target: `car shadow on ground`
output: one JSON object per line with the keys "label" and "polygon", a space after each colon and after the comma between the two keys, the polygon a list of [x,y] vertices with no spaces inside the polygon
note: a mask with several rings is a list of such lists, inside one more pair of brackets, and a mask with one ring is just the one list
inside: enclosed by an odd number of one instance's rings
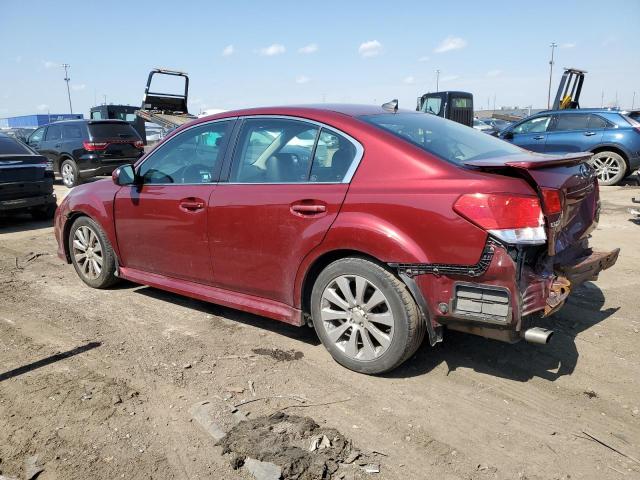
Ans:
{"label": "car shadow on ground", "polygon": [[[469,368],[488,375],[524,382],[536,377],[554,381],[562,376],[572,374],[577,364],[579,355],[575,340],[578,334],[595,326],[616,312],[618,308],[602,309],[604,302],[604,294],[594,283],[587,283],[574,291],[563,308],[549,318],[537,320],[533,325],[554,330],[554,335],[548,345],[535,345],[524,342],[509,344],[459,332],[445,331],[445,341],[431,348],[426,340],[416,354],[402,365],[384,376],[391,378],[407,378],[426,374],[444,362],[448,368],[448,374],[459,369]],[[136,293],[230,320],[262,329],[315,346],[320,343],[313,329],[306,327],[297,327],[263,317],[205,302],[149,287],[136,287]],[[135,285],[125,282],[123,287],[128,288]]]}
{"label": "car shadow on ground", "polygon": [[432,348],[425,341],[414,357],[386,376],[396,378],[412,377],[427,373],[444,362],[448,368],[448,374],[461,368],[516,381],[525,382],[535,377],[553,381],[563,376],[572,374],[577,364],[579,356],[576,340],[578,334],[595,326],[616,312],[619,308],[608,308],[603,310],[604,296],[601,290],[594,283],[587,283],[574,291],[563,308],[548,318],[536,320],[533,325],[554,330],[554,334],[548,345],[534,345],[523,341],[516,344],[509,344],[472,335],[446,330],[444,341]]}
{"label": "car shadow on ground", "polygon": [[[169,302],[187,308],[193,309],[204,313],[272,332],[296,340],[315,346],[320,344],[314,330],[305,326],[299,327],[291,325],[264,317],[211,303],[201,301],[151,287],[139,287],[134,292],[154,299]],[[134,284],[128,284],[130,288]]]}
{"label": "car shadow on ground", "polygon": [[0,216],[0,235],[7,233],[15,233],[24,231],[45,229],[53,227],[53,219],[45,220],[34,220],[30,214],[14,214],[12,215],[4,215]]}

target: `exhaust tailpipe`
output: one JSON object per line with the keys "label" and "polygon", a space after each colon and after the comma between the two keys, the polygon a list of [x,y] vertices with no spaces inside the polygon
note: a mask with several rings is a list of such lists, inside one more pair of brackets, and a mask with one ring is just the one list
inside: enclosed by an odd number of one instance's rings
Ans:
{"label": "exhaust tailpipe", "polygon": [[541,344],[545,345],[549,343],[550,339],[554,333],[552,330],[537,327],[526,329],[523,336],[525,340],[530,343]]}

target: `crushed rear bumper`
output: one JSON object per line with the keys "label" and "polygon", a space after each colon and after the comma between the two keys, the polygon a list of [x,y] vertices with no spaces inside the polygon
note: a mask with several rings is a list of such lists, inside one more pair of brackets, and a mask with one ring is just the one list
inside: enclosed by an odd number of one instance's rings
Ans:
{"label": "crushed rear bumper", "polygon": [[[520,340],[527,325],[527,317],[533,314],[548,316],[560,309],[571,291],[586,281],[595,280],[600,272],[614,265],[618,259],[619,249],[608,252],[593,252],[568,264],[557,268],[552,272],[537,272],[529,266],[518,264],[503,245],[489,241],[481,257],[481,268],[469,268],[465,269],[429,268],[422,264],[389,264],[397,269],[401,277],[409,287],[416,300],[428,323],[431,345],[440,340],[442,326],[452,329],[512,343]],[[416,285],[417,289],[407,281],[407,277]]]}

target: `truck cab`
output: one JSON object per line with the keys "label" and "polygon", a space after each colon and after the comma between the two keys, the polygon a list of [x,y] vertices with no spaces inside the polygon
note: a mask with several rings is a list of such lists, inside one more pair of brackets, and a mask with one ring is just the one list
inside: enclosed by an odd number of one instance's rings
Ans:
{"label": "truck cab", "polygon": [[416,110],[426,113],[430,113],[444,118],[449,119],[470,127],[473,127],[473,96],[470,92],[452,91],[445,91],[441,92],[435,92],[427,93],[418,98]]}

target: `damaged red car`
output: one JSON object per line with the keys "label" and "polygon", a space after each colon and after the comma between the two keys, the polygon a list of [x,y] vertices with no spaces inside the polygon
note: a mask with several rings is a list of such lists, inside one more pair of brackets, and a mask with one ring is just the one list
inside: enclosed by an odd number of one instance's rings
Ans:
{"label": "damaged red car", "polygon": [[310,322],[334,360],[355,371],[372,374],[389,371],[408,359],[426,338],[432,346],[441,341],[446,328],[510,342],[546,343],[553,332],[535,327],[535,318],[549,315],[561,308],[570,291],[616,263],[618,251],[594,252],[588,246],[588,236],[597,224],[599,209],[598,185],[587,153],[558,156],[535,154],[470,128],[432,115],[392,108],[345,105],[326,105],[253,109],[229,112],[196,120],[176,130],[135,164],[118,167],[112,178],[73,188],[56,211],[55,228],[59,256],[74,266],[80,278],[91,287],[107,288],[120,278],[301,326]]}

